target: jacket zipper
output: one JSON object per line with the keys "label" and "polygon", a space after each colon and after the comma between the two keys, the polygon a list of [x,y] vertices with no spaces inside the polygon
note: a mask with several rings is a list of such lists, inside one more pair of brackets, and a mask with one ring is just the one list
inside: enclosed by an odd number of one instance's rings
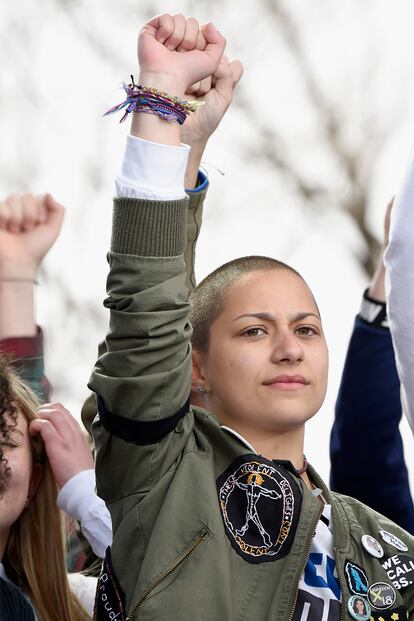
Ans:
{"label": "jacket zipper", "polygon": [[335,564],[337,568],[337,570],[338,578],[341,590],[340,614],[340,620],[343,621],[344,619],[344,601],[343,601],[345,593],[344,586],[342,582],[340,571],[338,570],[339,564],[337,561],[337,547],[335,546],[334,545],[333,549],[335,560]]}
{"label": "jacket zipper", "polygon": [[323,506],[319,509],[317,520],[315,524],[315,529],[312,536],[308,547],[306,556],[305,557],[305,561],[298,576],[296,584],[296,589],[295,596],[292,608],[288,618],[288,621],[292,620],[296,605],[298,596],[300,579],[304,571],[309,557],[313,542],[313,540],[316,534],[316,528],[323,511]]}
{"label": "jacket zipper", "polygon": [[130,614],[126,619],[126,621],[132,621],[136,618],[137,612],[141,605],[151,592],[154,589],[171,573],[196,550],[200,544],[201,544],[209,537],[209,531],[206,527],[199,531],[189,547],[164,570],[144,591],[135,603]]}

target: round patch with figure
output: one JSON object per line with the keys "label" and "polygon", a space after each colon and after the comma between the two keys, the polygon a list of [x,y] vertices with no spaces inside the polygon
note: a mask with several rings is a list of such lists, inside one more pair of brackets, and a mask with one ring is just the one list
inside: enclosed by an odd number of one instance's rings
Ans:
{"label": "round patch with figure", "polygon": [[291,548],[299,517],[302,499],[299,486],[292,475],[284,468],[258,455],[245,455],[236,459],[217,480],[217,485],[220,507],[227,536],[236,552],[249,562],[254,563],[274,561],[287,555]]}
{"label": "round patch with figure", "polygon": [[371,608],[368,602],[362,597],[354,595],[349,598],[347,602],[348,611],[352,618],[358,621],[369,621],[371,614]]}

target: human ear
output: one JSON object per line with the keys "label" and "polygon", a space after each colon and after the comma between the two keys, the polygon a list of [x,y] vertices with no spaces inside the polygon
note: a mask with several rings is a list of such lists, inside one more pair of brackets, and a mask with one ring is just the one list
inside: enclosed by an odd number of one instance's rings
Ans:
{"label": "human ear", "polygon": [[203,353],[193,349],[192,354],[192,381],[191,390],[193,394],[204,396],[210,391],[210,387],[206,376],[205,369],[204,357]]}
{"label": "human ear", "polygon": [[35,495],[44,474],[44,468],[42,464],[37,461],[33,466],[33,468],[29,485],[28,493],[25,504],[25,508],[29,507]]}

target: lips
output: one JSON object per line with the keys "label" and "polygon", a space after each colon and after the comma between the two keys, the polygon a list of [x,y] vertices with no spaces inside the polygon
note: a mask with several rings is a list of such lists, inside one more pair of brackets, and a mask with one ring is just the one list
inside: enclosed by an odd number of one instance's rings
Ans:
{"label": "lips", "polygon": [[299,375],[280,375],[264,382],[263,381],[264,385],[276,388],[289,389],[302,388],[310,383],[303,376]]}

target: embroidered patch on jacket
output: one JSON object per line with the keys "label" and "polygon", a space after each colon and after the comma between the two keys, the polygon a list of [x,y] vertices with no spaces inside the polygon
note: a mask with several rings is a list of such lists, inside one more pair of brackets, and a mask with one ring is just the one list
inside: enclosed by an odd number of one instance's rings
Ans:
{"label": "embroidered patch on jacket", "polygon": [[217,480],[218,496],[226,532],[233,547],[244,559],[252,563],[258,563],[276,560],[285,556],[289,553],[298,523],[302,499],[299,487],[294,478],[284,469],[258,455],[245,455],[236,459]]}
{"label": "embroidered patch on jacket", "polygon": [[347,581],[350,592],[357,595],[367,596],[369,587],[369,582],[366,574],[363,568],[355,563],[350,561],[346,561],[344,571]]}
{"label": "embroidered patch on jacket", "polygon": [[378,582],[370,586],[368,594],[368,599],[370,603],[374,608],[383,610],[391,608],[394,604],[396,600],[396,592],[394,587],[384,582]]}
{"label": "embroidered patch on jacket", "polygon": [[125,612],[125,595],[120,586],[113,569],[111,557],[110,548],[108,547],[105,558],[103,562],[101,572],[98,581],[95,599],[94,616],[94,620],[99,621],[125,621],[126,617]]}
{"label": "embroidered patch on jacket", "polygon": [[377,611],[371,610],[371,614],[370,621],[406,621],[409,619],[409,615],[408,611],[405,606],[401,606],[397,608],[389,610],[379,610]]}
{"label": "embroidered patch on jacket", "polygon": [[394,587],[399,590],[403,590],[408,587],[414,584],[414,557],[402,554],[397,554],[387,558],[381,559],[381,565],[385,570],[389,579]]}

